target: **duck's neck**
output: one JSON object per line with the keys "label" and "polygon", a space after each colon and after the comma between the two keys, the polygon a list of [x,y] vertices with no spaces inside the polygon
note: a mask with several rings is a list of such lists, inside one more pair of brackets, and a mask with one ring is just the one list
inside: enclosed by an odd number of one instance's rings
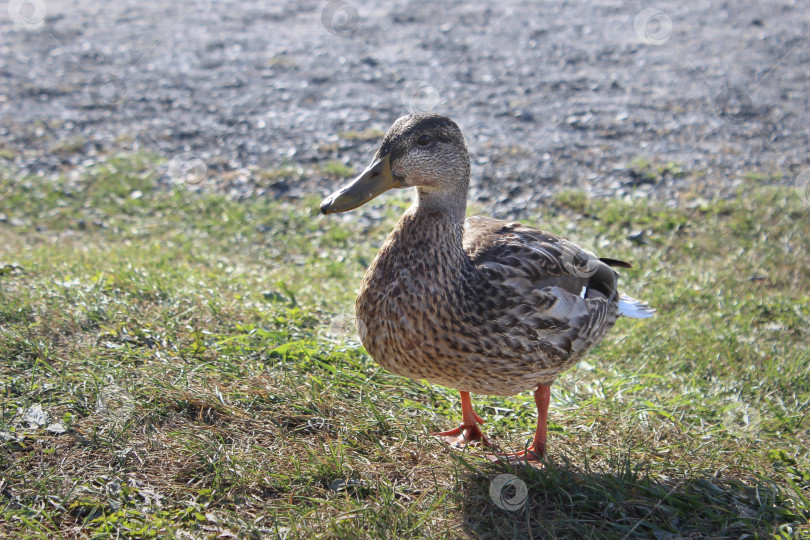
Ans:
{"label": "duck's neck", "polygon": [[408,260],[421,266],[429,261],[434,262],[440,261],[444,276],[450,278],[450,274],[460,271],[470,263],[463,249],[463,234],[466,209],[466,200],[463,196],[418,190],[415,204],[403,215],[390,240],[409,253]]}
{"label": "duck's neck", "polygon": [[[466,200],[447,202],[430,194],[420,193],[416,201],[403,215],[367,271],[358,298],[358,305],[375,301],[367,295],[374,297],[376,290],[384,290],[397,280],[416,279],[420,284],[409,291],[419,291],[423,296],[428,291],[439,293],[454,290],[464,281],[458,276],[470,271],[471,263],[463,248],[463,235]],[[390,301],[399,301],[399,297],[386,297]]]}
{"label": "duck's neck", "polygon": [[[440,215],[442,220],[451,223],[456,223],[462,226],[466,215],[466,185],[464,190],[452,191],[436,191],[417,188],[415,211],[418,215],[430,215],[435,217]],[[459,236],[458,242],[461,247],[461,237]]]}

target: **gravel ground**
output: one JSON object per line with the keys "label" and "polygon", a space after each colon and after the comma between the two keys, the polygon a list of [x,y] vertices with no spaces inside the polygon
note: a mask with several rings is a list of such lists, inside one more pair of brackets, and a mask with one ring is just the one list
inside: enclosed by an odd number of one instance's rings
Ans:
{"label": "gravel ground", "polygon": [[[466,134],[473,157],[473,197],[499,215],[521,215],[541,198],[566,187],[581,187],[596,196],[631,192],[674,200],[686,191],[715,195],[730,192],[747,172],[783,173],[782,183],[810,178],[808,102],[810,94],[810,11],[800,0],[656,2],[589,1],[551,2],[410,2],[332,1],[270,2],[144,1],[12,0],[0,18],[0,166],[50,174],[91,162],[113,149],[145,149],[165,156],[186,173],[190,159],[208,173],[207,185],[242,197],[265,193],[287,197],[330,192],[342,181],[318,174],[319,166],[333,159],[362,170],[391,121],[410,110],[436,110],[457,120]],[[640,155],[656,164],[674,162],[688,174],[641,175],[627,164]],[[301,179],[266,172],[288,164],[304,169]]]}

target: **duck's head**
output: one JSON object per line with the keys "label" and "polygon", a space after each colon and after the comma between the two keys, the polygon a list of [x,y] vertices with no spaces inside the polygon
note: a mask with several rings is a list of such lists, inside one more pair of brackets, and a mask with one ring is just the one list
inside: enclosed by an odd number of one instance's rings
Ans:
{"label": "duck's head", "polygon": [[326,198],[319,209],[325,214],[347,211],[359,207],[389,189],[417,187],[420,199],[429,199],[465,202],[470,176],[470,159],[464,138],[457,124],[447,117],[435,114],[407,115],[396,120],[384,138],[371,163],[362,173],[349,184]]}

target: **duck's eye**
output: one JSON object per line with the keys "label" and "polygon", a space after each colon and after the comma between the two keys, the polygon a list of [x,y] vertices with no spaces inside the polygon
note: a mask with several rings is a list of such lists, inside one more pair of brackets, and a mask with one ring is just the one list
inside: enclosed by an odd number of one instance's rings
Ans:
{"label": "duck's eye", "polygon": [[425,146],[429,144],[431,141],[431,137],[428,135],[421,135],[417,140],[417,144],[421,146]]}

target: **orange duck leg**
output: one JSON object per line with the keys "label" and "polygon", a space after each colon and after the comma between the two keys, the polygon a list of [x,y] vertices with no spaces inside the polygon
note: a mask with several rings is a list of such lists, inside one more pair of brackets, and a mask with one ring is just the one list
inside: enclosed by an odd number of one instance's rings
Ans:
{"label": "orange duck leg", "polygon": [[457,428],[444,432],[432,433],[430,434],[441,438],[452,445],[458,447],[464,447],[468,444],[481,444],[488,447],[493,446],[478,426],[485,421],[473,411],[470,395],[470,393],[465,391],[460,391],[462,414],[462,424]]}
{"label": "orange duck leg", "polygon": [[526,450],[514,453],[506,454],[502,454],[498,453],[489,455],[493,461],[503,460],[517,464],[523,462],[539,462],[545,457],[546,451],[547,428],[548,418],[548,409],[550,401],[550,385],[544,385],[540,384],[535,392],[535,400],[538,411],[538,418],[537,427],[533,442]]}

